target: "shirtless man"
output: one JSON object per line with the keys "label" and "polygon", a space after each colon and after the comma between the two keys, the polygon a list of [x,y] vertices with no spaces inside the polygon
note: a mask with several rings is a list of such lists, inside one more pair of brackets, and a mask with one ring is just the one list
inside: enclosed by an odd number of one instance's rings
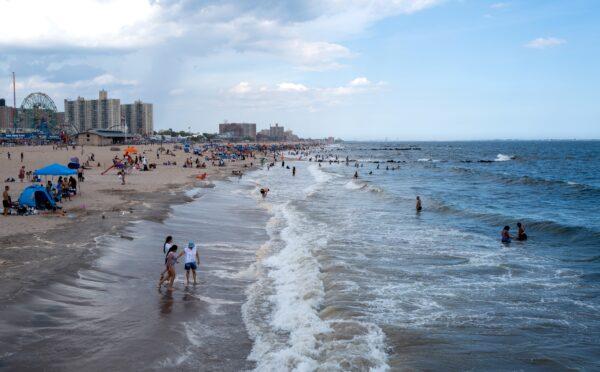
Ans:
{"label": "shirtless man", "polygon": [[416,199],[416,211],[419,212],[422,210],[422,205],[421,200],[419,196],[417,196]]}
{"label": "shirtless man", "polygon": [[8,192],[9,191],[9,187],[7,184],[3,193],[3,215],[6,216],[8,215],[9,207],[10,209],[11,200],[10,196]]}

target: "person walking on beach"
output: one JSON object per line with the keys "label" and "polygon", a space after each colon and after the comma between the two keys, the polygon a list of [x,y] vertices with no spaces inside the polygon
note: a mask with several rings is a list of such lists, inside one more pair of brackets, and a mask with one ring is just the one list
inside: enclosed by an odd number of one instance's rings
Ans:
{"label": "person walking on beach", "polygon": [[167,276],[163,278],[162,275],[158,286],[160,288],[163,282],[169,280],[168,290],[172,290],[174,281],[176,276],[175,265],[177,261],[185,252],[182,252],[178,254],[176,253],[177,249],[177,245],[172,245],[169,249],[165,262],[165,267],[167,272]]}
{"label": "person walking on beach", "polygon": [[512,238],[512,237],[509,232],[510,228],[509,226],[505,226],[502,231],[501,234],[501,242],[504,243],[510,243]]}
{"label": "person walking on beach", "polygon": [[11,153],[9,152],[7,153],[8,159],[9,161],[11,158]]}
{"label": "person walking on beach", "polygon": [[199,264],[199,255],[196,246],[194,242],[190,241],[187,248],[185,248],[185,259],[186,281],[186,285],[189,285],[189,275],[191,269],[193,278],[193,285],[197,284],[196,276],[197,264]]}
{"label": "person walking on beach", "polygon": [[9,194],[9,187],[7,184],[3,193],[3,215],[7,217],[8,213],[11,203],[11,198]]}
{"label": "person walking on beach", "polygon": [[24,155],[22,151],[20,154],[20,160],[22,163],[24,159]]}
{"label": "person walking on beach", "polygon": [[22,166],[19,171],[18,177],[20,180],[20,182],[23,182],[25,177],[25,168],[26,167]]}
{"label": "person walking on beach", "polygon": [[419,196],[417,196],[416,199],[416,211],[419,212],[422,210],[422,204],[421,200]]}
{"label": "person walking on beach", "polygon": [[520,241],[524,241],[528,238],[526,233],[524,227],[521,222],[518,222],[517,225],[518,229],[517,240]]}

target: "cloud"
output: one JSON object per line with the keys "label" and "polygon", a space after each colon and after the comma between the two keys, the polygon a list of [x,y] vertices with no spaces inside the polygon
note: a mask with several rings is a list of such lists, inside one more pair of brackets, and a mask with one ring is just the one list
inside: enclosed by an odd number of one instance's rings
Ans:
{"label": "cloud", "polygon": [[507,8],[511,5],[509,3],[505,2],[498,2],[490,5],[490,8],[495,9],[500,9]]}
{"label": "cloud", "polygon": [[354,79],[348,84],[351,86],[362,86],[369,85],[370,83],[370,81],[365,77],[358,77]]}
{"label": "cloud", "polygon": [[286,82],[277,85],[277,90],[283,92],[304,92],[308,90],[308,89],[305,85]]}
{"label": "cloud", "polygon": [[244,81],[243,81],[234,86],[235,87],[230,88],[230,92],[236,94],[244,94],[249,92],[252,90],[249,83]]}
{"label": "cloud", "polygon": [[552,37],[546,37],[548,38],[540,37],[542,38],[537,38],[525,44],[525,47],[529,48],[540,49],[545,49],[558,46],[566,43],[566,40],[558,38]]}
{"label": "cloud", "polygon": [[55,0],[51,1],[35,0],[8,1],[4,0],[1,5],[0,20],[0,48],[13,47],[27,47],[35,49],[43,49],[63,47],[96,49],[94,48],[133,48],[158,43],[170,37],[180,35],[181,27],[174,22],[164,22],[161,18],[161,6],[158,2],[143,0],[129,0],[125,2],[116,0]]}
{"label": "cloud", "polygon": [[[229,106],[257,109],[265,108],[274,109],[303,109],[309,107],[314,111],[321,107],[342,104],[352,96],[377,92],[385,86],[386,82],[380,82],[373,84],[365,77],[359,77],[354,79],[347,84],[341,86],[325,87],[310,87],[303,84],[288,82],[284,82],[269,86],[264,84],[257,89],[252,86],[247,82],[241,82],[230,88],[224,98]],[[289,96],[290,93],[294,93],[294,99],[290,101]]]}

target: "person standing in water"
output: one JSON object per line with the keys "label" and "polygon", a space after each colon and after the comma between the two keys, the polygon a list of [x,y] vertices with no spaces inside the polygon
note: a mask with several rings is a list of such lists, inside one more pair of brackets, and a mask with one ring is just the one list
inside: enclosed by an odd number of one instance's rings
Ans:
{"label": "person standing in water", "polygon": [[184,251],[178,254],[176,253],[177,249],[177,245],[172,245],[169,249],[165,262],[165,267],[168,274],[165,278],[161,277],[158,285],[159,289],[164,281],[169,281],[168,289],[172,291],[174,281],[176,276],[175,265],[177,261],[184,253]]}
{"label": "person standing in water", "polygon": [[295,176],[296,174],[296,168],[297,167],[293,166],[292,171],[292,175]]}
{"label": "person standing in water", "polygon": [[422,210],[422,204],[421,200],[419,196],[417,196],[416,199],[416,211],[419,212]]}
{"label": "person standing in water", "polygon": [[[163,245],[163,253],[165,256],[165,265],[166,263],[166,256],[173,245],[172,243],[173,239],[171,235],[167,236],[165,241]],[[164,276],[168,271],[169,270],[165,267],[163,271],[160,276],[159,282],[162,283]]]}
{"label": "person standing in water", "polygon": [[358,171],[355,171],[354,176],[352,176],[356,179],[358,179]]}
{"label": "person standing in water", "polygon": [[511,236],[509,232],[510,228],[509,226],[505,226],[501,232],[501,242],[504,243],[510,243],[513,237]]}
{"label": "person standing in water", "polygon": [[517,240],[521,241],[525,241],[528,238],[523,225],[522,226],[521,222],[518,222],[517,225],[518,229]]}
{"label": "person standing in water", "polygon": [[189,285],[189,273],[191,269],[193,278],[193,285],[197,284],[196,276],[197,264],[199,264],[199,255],[196,246],[194,242],[190,241],[187,248],[185,248],[185,259],[186,281],[186,285]]}

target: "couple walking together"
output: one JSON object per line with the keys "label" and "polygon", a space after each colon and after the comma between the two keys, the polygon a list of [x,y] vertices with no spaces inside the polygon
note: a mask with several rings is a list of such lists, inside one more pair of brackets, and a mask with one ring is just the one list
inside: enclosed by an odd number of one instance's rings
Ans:
{"label": "couple walking together", "polygon": [[186,285],[189,285],[189,281],[190,271],[192,271],[193,280],[193,284],[197,284],[196,275],[197,266],[199,262],[199,254],[194,242],[190,241],[184,251],[177,253],[178,246],[174,244],[172,236],[168,236],[163,246],[163,252],[165,255],[165,269],[161,274],[158,285],[159,290],[163,283],[168,281],[168,289],[171,290],[176,276],[175,265],[181,256],[185,255]]}

